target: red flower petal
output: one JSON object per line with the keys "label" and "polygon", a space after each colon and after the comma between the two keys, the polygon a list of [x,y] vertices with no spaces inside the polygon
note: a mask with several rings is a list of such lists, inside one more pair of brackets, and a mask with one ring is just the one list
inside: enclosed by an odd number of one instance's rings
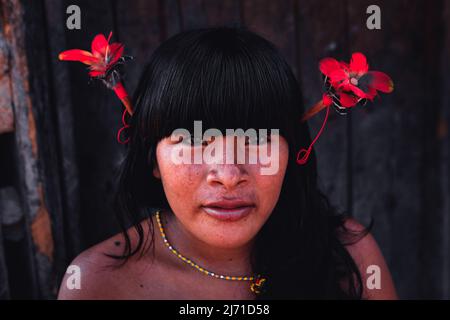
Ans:
{"label": "red flower petal", "polygon": [[325,75],[329,77],[333,71],[341,69],[341,67],[338,61],[333,58],[325,58],[320,61],[319,66],[320,71]]}
{"label": "red flower petal", "polygon": [[106,49],[108,46],[108,42],[104,35],[103,34],[99,34],[97,35],[96,35],[92,42],[91,46],[91,50],[93,55],[97,56],[99,55],[104,57],[106,53]]}
{"label": "red flower petal", "polygon": [[364,75],[364,78],[368,77],[367,78],[368,83],[367,84],[368,86],[377,90],[385,93],[389,93],[393,91],[394,87],[394,85],[392,79],[386,74],[382,72],[376,71],[371,71]]}
{"label": "red flower petal", "polygon": [[365,55],[359,52],[355,52],[357,53],[353,53],[351,59],[350,64],[350,68],[351,72],[354,72],[362,75],[363,74],[367,72],[369,68]]}
{"label": "red flower petal", "polygon": [[72,49],[60,53],[58,57],[60,59],[58,60],[71,61],[78,61],[88,65],[95,63],[98,59],[95,57],[89,52],[84,50],[76,49]]}
{"label": "red flower petal", "polygon": [[117,62],[122,56],[123,54],[124,48],[123,44],[119,43],[112,43],[109,48],[110,50],[108,59],[109,59],[108,65],[109,64],[113,64]]}
{"label": "red flower petal", "polygon": [[347,72],[349,72],[350,68],[349,64],[345,62],[341,61],[340,64],[341,68],[343,69]]}
{"label": "red flower petal", "polygon": [[355,95],[361,98],[366,98],[366,92],[365,92],[358,87],[354,85],[350,84],[347,86],[348,90],[352,91]]}
{"label": "red flower petal", "polygon": [[342,92],[341,91],[339,98],[339,100],[342,106],[347,108],[355,106],[358,102],[358,99],[355,97],[349,94]]}
{"label": "red flower petal", "polygon": [[337,89],[341,86],[348,83],[349,82],[348,78],[349,78],[347,73],[342,69],[337,69],[333,71],[332,71],[329,76],[331,85],[336,89]]}
{"label": "red flower petal", "polygon": [[373,89],[375,88],[369,87],[368,89],[368,93],[367,91],[366,94],[365,98],[372,101],[377,95],[377,90]]}
{"label": "red flower petal", "polygon": [[107,69],[103,69],[95,70],[96,69],[89,71],[89,75],[92,77],[96,77],[103,76],[105,74],[106,70]]}
{"label": "red flower petal", "polygon": [[324,106],[330,106],[333,102],[331,97],[327,94],[323,94],[323,96],[322,101]]}
{"label": "red flower petal", "polygon": [[128,92],[127,94],[126,90],[121,82],[118,82],[113,88],[113,89],[118,97],[121,99],[123,99],[128,96]]}

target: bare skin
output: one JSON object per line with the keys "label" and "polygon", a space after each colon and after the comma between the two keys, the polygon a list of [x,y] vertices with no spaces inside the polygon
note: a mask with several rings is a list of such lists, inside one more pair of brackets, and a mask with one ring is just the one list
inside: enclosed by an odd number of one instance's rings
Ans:
{"label": "bare skin", "polygon": [[[167,237],[174,247],[185,256],[193,260],[206,269],[219,274],[241,276],[252,274],[249,258],[255,236],[268,218],[277,203],[287,164],[288,154],[287,142],[281,137],[280,142],[279,171],[274,175],[266,176],[259,174],[260,164],[203,164],[197,165],[175,164],[169,160],[171,151],[176,144],[166,139],[159,142],[157,149],[157,165],[153,170],[153,175],[161,180],[169,203],[173,211],[165,212],[161,215]],[[249,282],[231,281],[214,278],[200,272],[183,262],[165,247],[153,216],[153,223],[155,227],[154,248],[154,257],[151,251],[144,251],[143,257],[139,260],[139,254],[135,255],[122,268],[113,268],[118,262],[106,256],[105,253],[120,255],[123,251],[124,243],[123,237],[119,234],[89,249],[78,256],[72,263],[79,266],[81,270],[81,289],[70,290],[65,286],[68,276],[63,279],[58,298],[63,299],[241,299],[254,299],[254,295],[249,289]],[[364,290],[364,299],[395,299],[396,295],[389,271],[382,255],[372,235],[368,235],[358,242],[346,247],[359,267],[365,285],[367,276],[366,270],[369,265],[376,264],[381,268],[382,289]],[[219,200],[230,197],[239,197],[252,203],[251,213],[239,220],[231,222],[216,219],[210,215],[205,207],[210,199]],[[355,221],[350,219],[346,225],[351,229],[363,228]],[[137,234],[130,228],[129,233],[133,245],[137,242]],[[147,220],[141,223],[148,237],[149,232]],[[248,149],[252,152],[257,148],[252,146]]]}
{"label": "bare skin", "polygon": [[[194,299],[231,299],[243,300],[254,299],[254,295],[249,290],[248,283],[227,281],[209,277],[195,270],[181,261],[166,248],[157,230],[155,230],[155,256],[154,260],[149,252],[140,259],[135,256],[121,268],[111,268],[112,265],[117,265],[116,261],[104,255],[104,253],[121,254],[124,243],[121,235],[119,234],[87,250],[80,255],[71,263],[80,266],[82,275],[81,290],[69,290],[65,285],[68,275],[63,279],[60,289],[58,299]],[[359,267],[365,285],[367,278],[366,270],[369,265],[379,265],[381,269],[381,290],[364,288],[363,299],[398,299],[388,267],[372,235],[368,234],[358,242],[347,247],[347,249]],[[353,230],[359,230],[363,227],[354,220],[349,220],[346,225]],[[136,234],[130,229],[132,240],[136,242]],[[142,222],[143,229],[148,231],[148,223]],[[239,262],[231,260],[230,265],[239,265]]]}
{"label": "bare skin", "polygon": [[[68,290],[65,285],[67,276],[63,279],[58,299],[65,299],[253,299],[253,294],[249,291],[248,282],[240,282],[226,281],[209,277],[186,265],[167,249],[163,242],[158,230],[155,230],[155,256],[153,260],[150,252],[140,259],[134,257],[121,268],[111,268],[116,262],[102,253],[109,252],[122,253],[123,237],[119,234],[89,249],[74,260],[72,264],[80,266],[82,277],[81,290]],[[242,263],[231,258],[229,264],[238,268]],[[143,227],[148,231],[148,223],[142,222]],[[132,239],[136,241],[136,234],[131,230]]]}

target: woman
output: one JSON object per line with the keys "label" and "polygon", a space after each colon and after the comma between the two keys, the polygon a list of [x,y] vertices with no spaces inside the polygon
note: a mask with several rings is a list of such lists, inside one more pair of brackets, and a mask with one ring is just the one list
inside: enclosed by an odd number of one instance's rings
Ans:
{"label": "woman", "polygon": [[[59,292],[59,299],[276,299],[284,298],[357,299],[395,299],[396,295],[389,271],[376,242],[367,230],[355,221],[335,212],[318,188],[316,160],[313,152],[306,166],[296,164],[296,151],[310,143],[308,127],[299,121],[303,111],[299,86],[290,68],[270,42],[248,31],[235,28],[209,28],[181,33],[164,42],[154,53],[143,74],[134,97],[135,112],[130,123],[128,150],[121,172],[117,197],[117,211],[123,232],[83,252],[71,263],[81,268],[81,290],[69,290],[64,279]],[[366,286],[368,266],[379,266],[380,283],[375,288]],[[190,137],[198,128],[196,120],[201,122],[202,130],[216,128],[222,135]],[[208,155],[212,144],[223,147],[215,149],[213,161],[194,161],[194,154]],[[227,134],[227,129],[255,130],[257,137]],[[269,148],[270,156],[250,163],[250,156],[263,154]],[[243,163],[236,160],[240,151],[248,157]],[[276,169],[263,175],[263,169],[271,166]],[[187,161],[176,161],[181,153]],[[269,129],[267,136],[259,129]]]}

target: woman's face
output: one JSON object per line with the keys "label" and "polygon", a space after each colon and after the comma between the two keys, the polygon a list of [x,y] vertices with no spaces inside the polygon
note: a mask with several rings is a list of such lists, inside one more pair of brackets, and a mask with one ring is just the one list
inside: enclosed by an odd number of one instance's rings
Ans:
{"label": "woman's face", "polygon": [[[174,154],[183,153],[193,157],[195,152],[204,152],[207,145],[194,146],[179,139],[173,139],[173,135],[162,140],[158,143],[156,152],[157,164],[153,171],[155,177],[160,178],[168,201],[173,212],[185,230],[192,236],[214,247],[227,248],[235,248],[248,244],[255,236],[269,217],[278,200],[288,161],[288,145],[285,139],[279,135],[270,135],[267,143],[246,143],[239,145],[235,136],[220,136],[213,139],[221,148],[216,151],[214,160],[197,162],[191,164],[174,161]],[[273,152],[278,152],[278,156],[270,159],[279,162],[274,166],[278,169],[267,174],[262,174],[262,169],[275,164],[257,159],[256,163],[249,160],[251,155],[259,154],[262,148],[266,148],[268,156],[273,156]],[[246,155],[244,163],[237,160],[238,149]],[[233,148],[231,155],[234,161],[230,161],[230,152]],[[274,149],[274,141],[278,141]]]}

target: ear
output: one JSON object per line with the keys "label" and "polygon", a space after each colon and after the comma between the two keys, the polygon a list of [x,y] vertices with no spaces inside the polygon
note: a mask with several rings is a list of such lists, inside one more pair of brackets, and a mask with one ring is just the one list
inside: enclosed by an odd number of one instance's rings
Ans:
{"label": "ear", "polygon": [[157,163],[156,162],[153,168],[153,176],[158,179],[162,179],[161,178],[159,167]]}

